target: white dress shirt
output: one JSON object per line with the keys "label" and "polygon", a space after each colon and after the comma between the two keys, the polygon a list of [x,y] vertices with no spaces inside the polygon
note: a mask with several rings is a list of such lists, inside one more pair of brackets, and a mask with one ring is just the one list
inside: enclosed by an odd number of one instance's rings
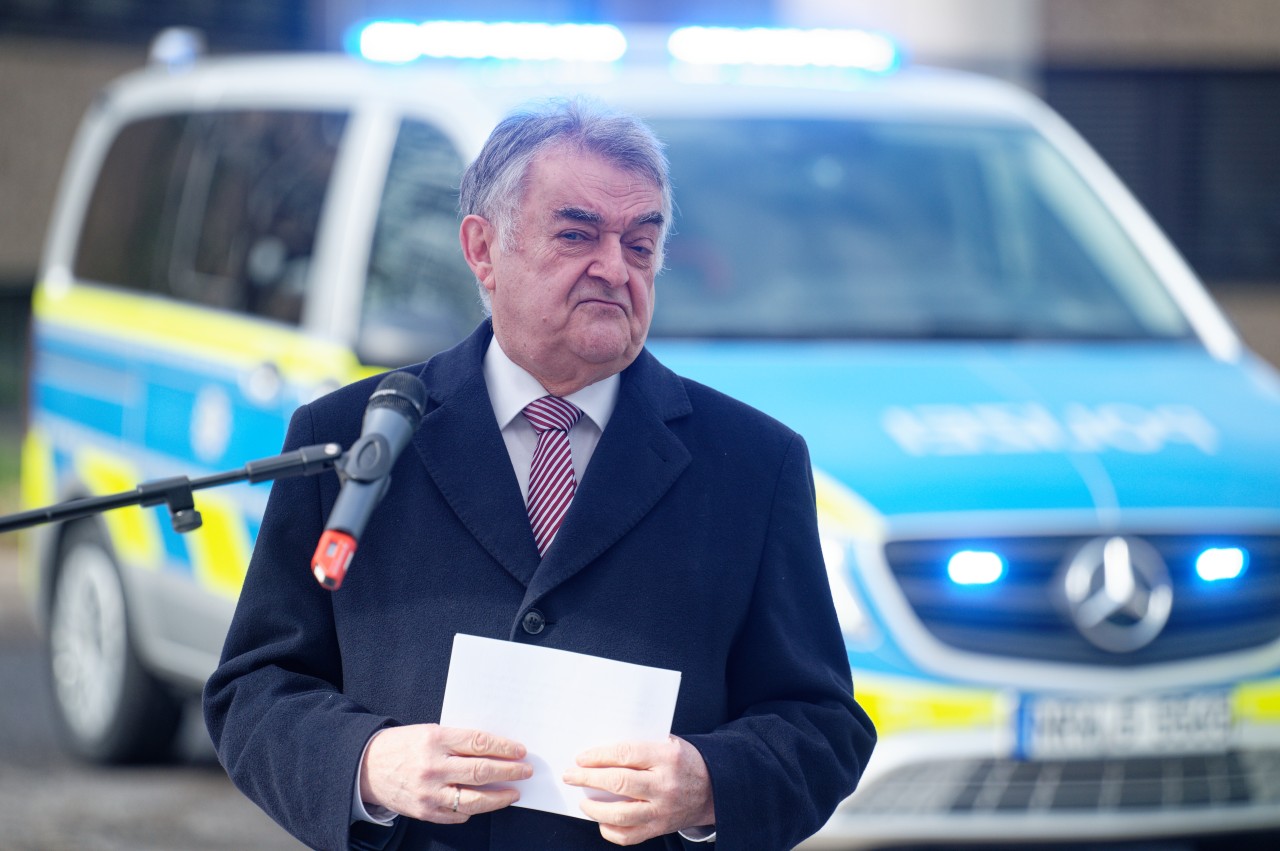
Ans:
{"label": "white dress shirt", "polygon": [[[483,362],[483,372],[494,413],[512,463],[523,498],[527,504],[530,469],[538,437],[535,429],[522,414],[524,407],[549,393],[533,376],[510,360],[494,337],[490,343]],[[616,374],[564,397],[584,413],[568,433],[576,482],[580,482],[616,404],[620,382],[620,376]]]}

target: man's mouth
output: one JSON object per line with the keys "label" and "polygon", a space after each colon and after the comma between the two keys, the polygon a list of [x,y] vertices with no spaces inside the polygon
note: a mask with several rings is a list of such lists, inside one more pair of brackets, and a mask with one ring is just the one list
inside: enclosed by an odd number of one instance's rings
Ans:
{"label": "man's mouth", "polygon": [[579,302],[579,306],[588,305],[598,305],[612,307],[617,309],[625,314],[626,308],[624,304],[615,301],[604,299],[585,299]]}

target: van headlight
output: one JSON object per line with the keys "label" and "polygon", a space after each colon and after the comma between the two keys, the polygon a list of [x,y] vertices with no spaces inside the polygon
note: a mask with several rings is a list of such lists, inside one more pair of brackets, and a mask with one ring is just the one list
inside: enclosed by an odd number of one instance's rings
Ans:
{"label": "van headlight", "polygon": [[815,467],[814,479],[820,543],[833,600],[842,631],[848,643],[870,645],[875,636],[866,605],[852,578],[854,547],[884,541],[884,521],[875,508],[834,477]]}
{"label": "van headlight", "polygon": [[847,640],[861,644],[869,643],[872,631],[866,608],[852,582],[849,573],[849,543],[841,536],[820,531],[820,541],[827,575],[835,608],[842,632]]}

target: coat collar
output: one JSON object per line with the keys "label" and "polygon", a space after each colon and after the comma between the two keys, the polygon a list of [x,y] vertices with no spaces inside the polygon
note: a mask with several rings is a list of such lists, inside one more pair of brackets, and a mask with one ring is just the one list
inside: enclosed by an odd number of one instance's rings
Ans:
{"label": "coat collar", "polygon": [[556,539],[544,558],[539,559],[518,485],[490,403],[482,372],[483,356],[493,332],[487,319],[465,341],[427,362],[420,375],[429,393],[428,409],[412,443],[443,496],[472,535],[526,589],[527,606],[588,565],[638,523],[672,485],[691,460],[687,449],[666,424],[691,412],[691,406],[681,381],[644,350],[623,374],[617,404]]}

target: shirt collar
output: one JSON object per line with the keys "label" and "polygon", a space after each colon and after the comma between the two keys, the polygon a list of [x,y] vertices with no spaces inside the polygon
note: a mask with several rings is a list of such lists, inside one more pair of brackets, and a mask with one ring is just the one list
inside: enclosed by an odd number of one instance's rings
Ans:
{"label": "shirt collar", "polygon": [[[491,338],[483,363],[483,372],[491,402],[500,430],[505,429],[523,410],[529,403],[548,394],[547,390],[529,373],[510,359],[503,350],[496,337]],[[603,432],[614,410],[620,386],[620,376],[616,373],[563,398],[574,404]]]}

